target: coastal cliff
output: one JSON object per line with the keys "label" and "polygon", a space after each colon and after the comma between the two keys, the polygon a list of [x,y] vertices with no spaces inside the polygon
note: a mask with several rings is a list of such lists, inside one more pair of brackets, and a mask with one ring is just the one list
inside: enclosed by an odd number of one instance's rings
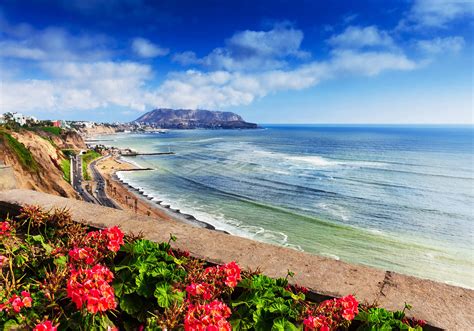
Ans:
{"label": "coastal cliff", "polygon": [[161,128],[174,129],[194,129],[198,128],[215,129],[249,129],[258,128],[257,124],[251,123],[244,121],[242,117],[232,112],[227,112],[203,110],[177,109],[168,109],[160,108],[149,112],[136,119],[135,122],[151,125]]}
{"label": "coastal cliff", "polygon": [[44,132],[31,131],[22,129],[17,131],[1,130],[0,131],[0,162],[12,168],[16,183],[19,188],[24,188],[71,198],[78,198],[78,197],[71,185],[65,180],[62,166],[70,160],[63,154],[62,149],[71,149],[78,150],[85,147],[84,142],[78,133],[73,132],[65,133],[58,135],[51,134]]}

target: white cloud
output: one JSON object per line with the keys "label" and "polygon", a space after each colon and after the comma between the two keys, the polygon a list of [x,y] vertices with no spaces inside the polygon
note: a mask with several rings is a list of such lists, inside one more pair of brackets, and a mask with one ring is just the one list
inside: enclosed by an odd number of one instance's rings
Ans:
{"label": "white cloud", "polygon": [[143,102],[144,84],[151,76],[152,72],[149,66],[128,62],[99,62],[91,63],[69,62],[50,62],[42,64],[43,69],[51,75],[51,79],[45,80],[35,80],[31,79],[18,81],[10,80],[3,80],[0,92],[0,108],[4,111],[14,111],[20,109],[27,111],[44,110],[53,112],[64,111],[84,110],[114,106],[126,107],[138,110],[144,110],[147,105]]}
{"label": "white cloud", "polygon": [[135,53],[141,57],[148,58],[167,55],[169,53],[169,49],[167,48],[163,48],[158,45],[154,44],[148,40],[143,38],[135,38],[132,43],[132,49]]}
{"label": "white cloud", "polygon": [[333,35],[328,41],[329,44],[335,47],[340,48],[350,48],[357,49],[367,47],[394,47],[394,42],[391,36],[385,31],[381,31],[375,26],[362,27],[356,26],[348,26],[342,33],[337,35]]}
{"label": "white cloud", "polygon": [[217,109],[231,106],[248,105],[256,99],[283,90],[299,90],[313,86],[323,81],[351,74],[373,76],[388,70],[401,70],[408,71],[416,68],[417,64],[409,59],[403,54],[395,54],[388,52],[362,52],[347,50],[337,50],[333,54],[330,60],[320,62],[314,61],[291,70],[269,70],[253,73],[221,71],[204,72],[196,70],[189,70],[185,72],[173,74],[157,89],[146,94],[147,103],[157,106],[185,108],[204,108]]}
{"label": "white cloud", "polygon": [[415,1],[408,14],[407,18],[400,22],[399,27],[404,28],[410,27],[412,26],[418,28],[424,27],[443,28],[449,23],[463,17],[472,17],[474,13],[474,5],[472,1],[468,0],[415,0]]}
{"label": "white cloud", "polygon": [[225,46],[216,48],[207,55],[199,59],[194,52],[187,51],[187,52],[175,54],[173,60],[184,65],[191,65],[198,64],[216,70],[243,71],[268,70],[287,66],[287,58],[308,59],[310,54],[300,49],[301,44],[304,36],[302,31],[294,28],[287,23],[275,25],[270,31],[257,31],[247,30],[238,32],[226,41]]}
{"label": "white cloud", "polygon": [[357,74],[367,76],[372,76],[377,75],[384,71],[391,70],[409,71],[417,68],[417,63],[407,58],[404,54],[400,54],[387,52],[358,52],[350,50],[337,50],[333,52],[334,56],[331,62],[332,69],[337,74],[348,74],[346,73]]}
{"label": "white cloud", "polygon": [[1,20],[0,25],[3,35],[0,44],[1,51],[0,57],[16,59],[24,59],[37,61],[52,60],[96,60],[105,58],[112,55],[107,46],[110,42],[108,38],[102,35],[94,35],[82,34],[74,35],[61,28],[53,27],[48,27],[44,29],[36,29],[27,24],[10,25],[7,21]]}
{"label": "white cloud", "polygon": [[10,41],[0,41],[0,50],[1,48],[0,56],[4,57],[24,59],[37,60],[45,59],[47,55],[44,51],[38,48],[30,47],[20,42]]}
{"label": "white cloud", "polygon": [[420,50],[425,53],[432,54],[437,54],[447,52],[453,53],[457,53],[461,51],[465,45],[465,41],[463,37],[457,36],[441,38],[436,38],[429,40],[420,40],[416,42],[416,47]]}

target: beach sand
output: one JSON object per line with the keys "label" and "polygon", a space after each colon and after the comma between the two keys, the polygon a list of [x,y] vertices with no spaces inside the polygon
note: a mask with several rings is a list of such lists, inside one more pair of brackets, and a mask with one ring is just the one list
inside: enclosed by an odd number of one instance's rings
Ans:
{"label": "beach sand", "polygon": [[135,189],[126,184],[121,182],[116,175],[116,171],[148,171],[140,168],[135,165],[127,162],[114,155],[100,160],[97,164],[97,169],[106,180],[106,184],[107,195],[111,198],[123,209],[138,214],[153,217],[161,220],[182,222],[201,227],[211,229],[216,229],[211,225],[196,219],[191,215],[183,214],[178,211],[170,209],[169,206],[163,206],[145,196]]}

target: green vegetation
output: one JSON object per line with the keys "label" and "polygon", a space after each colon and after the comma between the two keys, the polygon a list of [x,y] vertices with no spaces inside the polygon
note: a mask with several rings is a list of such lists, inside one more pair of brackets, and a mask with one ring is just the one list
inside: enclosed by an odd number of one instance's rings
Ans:
{"label": "green vegetation", "polygon": [[63,149],[61,150],[63,154],[67,157],[73,156],[77,154],[76,153],[74,149]]}
{"label": "green vegetation", "polygon": [[91,179],[89,174],[87,170],[89,164],[94,160],[100,157],[102,155],[92,150],[90,150],[81,156],[82,158],[82,166],[83,176],[84,180],[89,180]]}
{"label": "green vegetation", "polygon": [[25,168],[31,171],[38,172],[38,165],[36,161],[30,151],[20,142],[8,133],[0,130],[0,136],[6,144],[10,150],[14,153],[21,164]]}
{"label": "green vegetation", "polygon": [[71,183],[70,172],[71,163],[69,158],[66,159],[61,161],[61,168],[63,172],[63,177],[67,182]]}
{"label": "green vegetation", "polygon": [[35,129],[46,132],[59,136],[62,132],[63,130],[61,128],[52,126],[45,126],[36,128]]}
{"label": "green vegetation", "polygon": [[22,208],[19,216],[0,222],[0,261],[2,268],[0,287],[0,326],[4,330],[89,330],[93,331],[112,330],[134,330],[153,331],[164,330],[279,331],[327,331],[346,330],[369,331],[392,330],[423,331],[424,321],[405,317],[405,310],[412,308],[408,304],[403,311],[393,312],[359,303],[353,295],[329,299],[318,303],[306,298],[307,288],[289,284],[288,278],[294,275],[289,270],[286,278],[273,279],[257,271],[242,270],[235,261],[222,265],[213,265],[191,256],[189,252],[173,249],[170,242],[177,239],[171,234],[168,242],[157,243],[132,235],[126,235],[116,226],[98,230],[73,221],[70,214],[65,209],[54,209],[48,212],[34,205]]}

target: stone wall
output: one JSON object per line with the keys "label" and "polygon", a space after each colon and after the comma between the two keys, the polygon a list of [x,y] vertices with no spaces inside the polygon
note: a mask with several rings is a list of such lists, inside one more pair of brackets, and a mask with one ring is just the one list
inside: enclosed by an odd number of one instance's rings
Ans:
{"label": "stone wall", "polygon": [[371,303],[376,302],[382,307],[392,310],[402,309],[405,302],[414,306],[410,314],[427,321],[433,329],[440,328],[450,330],[474,330],[474,291],[472,290],[360,265],[354,265],[323,257],[246,239],[215,231],[199,228],[186,224],[140,216],[127,212],[28,190],[12,190],[0,192],[0,211],[13,212],[26,204],[34,204],[49,208],[69,208],[74,220],[97,227],[106,227],[118,224],[124,231],[136,233],[142,232],[145,238],[155,241],[167,241],[171,232],[179,240],[172,246],[190,251],[192,255],[214,263],[221,263],[235,261],[243,267],[254,270],[258,268],[267,275],[273,277],[285,277],[288,269],[295,273],[294,282],[310,289],[317,299],[354,294],[359,300]]}

